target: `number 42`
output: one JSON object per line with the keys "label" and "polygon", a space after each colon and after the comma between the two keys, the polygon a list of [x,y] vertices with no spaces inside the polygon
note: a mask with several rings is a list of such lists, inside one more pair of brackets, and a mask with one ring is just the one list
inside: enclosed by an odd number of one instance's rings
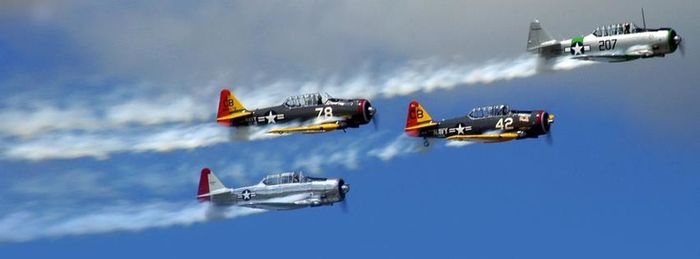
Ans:
{"label": "number 42", "polygon": [[498,122],[496,123],[495,128],[505,130],[503,129],[508,130],[513,129],[512,125],[513,123],[513,118],[509,118],[511,117],[507,118],[500,118]]}

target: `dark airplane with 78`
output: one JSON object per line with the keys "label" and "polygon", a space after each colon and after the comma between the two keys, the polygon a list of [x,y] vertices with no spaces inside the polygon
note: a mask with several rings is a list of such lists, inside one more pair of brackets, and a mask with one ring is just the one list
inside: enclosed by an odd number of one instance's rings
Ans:
{"label": "dark airplane with 78", "polygon": [[275,124],[297,121],[304,124],[300,126],[276,128],[268,131],[268,133],[321,133],[340,129],[355,128],[370,122],[376,113],[376,109],[365,99],[343,99],[333,98],[327,95],[315,94],[310,94],[288,97],[282,105],[251,110],[247,110],[228,89],[221,90],[217,120],[219,124],[232,127],[239,127]]}
{"label": "dark airplane with 78", "polygon": [[507,105],[499,105],[474,108],[468,115],[434,122],[428,112],[415,100],[409,104],[407,120],[405,131],[408,136],[425,138],[424,145],[429,146],[428,138],[443,138],[450,140],[489,143],[510,141],[515,139],[534,138],[545,134],[549,136],[550,128],[554,121],[554,115],[542,110],[533,111],[511,110]]}

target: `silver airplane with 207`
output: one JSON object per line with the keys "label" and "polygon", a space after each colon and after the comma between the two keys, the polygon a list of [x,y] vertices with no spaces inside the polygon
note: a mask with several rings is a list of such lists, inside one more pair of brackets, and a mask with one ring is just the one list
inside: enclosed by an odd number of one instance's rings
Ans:
{"label": "silver airplane with 207", "polygon": [[642,12],[643,28],[628,22],[608,25],[599,27],[589,34],[559,41],[551,37],[542,27],[539,21],[535,20],[530,25],[527,46],[529,52],[538,54],[542,57],[549,58],[567,56],[577,60],[582,60],[606,62],[623,62],[642,58],[663,57],[680,49],[682,56],[684,52],[681,36],[673,29],[669,28],[650,29],[646,27],[643,9]]}

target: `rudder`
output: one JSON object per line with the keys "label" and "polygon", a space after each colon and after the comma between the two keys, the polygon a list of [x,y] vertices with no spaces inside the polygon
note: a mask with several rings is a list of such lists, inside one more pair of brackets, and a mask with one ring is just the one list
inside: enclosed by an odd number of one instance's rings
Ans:
{"label": "rudder", "polygon": [[534,20],[530,25],[527,46],[527,50],[533,52],[537,52],[542,43],[554,40],[542,27],[540,22],[538,20]]}
{"label": "rudder", "polygon": [[230,124],[231,119],[235,117],[236,114],[241,114],[246,112],[246,110],[242,103],[233,95],[229,89],[222,89],[220,93],[220,99],[218,111],[217,116],[217,122],[224,124]]}
{"label": "rudder", "polygon": [[198,191],[197,194],[197,198],[200,202],[204,202],[209,201],[211,196],[199,197],[205,195],[220,189],[225,189],[225,187],[221,181],[213,173],[209,168],[203,168],[201,171]]}
{"label": "rudder", "polygon": [[409,105],[405,130],[408,134],[413,136],[418,134],[417,127],[424,124],[429,124],[432,122],[432,118],[428,113],[422,106],[422,105],[415,100],[413,100]]}

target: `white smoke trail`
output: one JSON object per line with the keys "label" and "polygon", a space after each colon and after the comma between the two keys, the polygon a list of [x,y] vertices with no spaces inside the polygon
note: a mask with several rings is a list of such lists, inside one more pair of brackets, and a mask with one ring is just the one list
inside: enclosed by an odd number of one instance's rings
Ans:
{"label": "white smoke trail", "polygon": [[[73,104],[67,107],[61,107],[57,105],[53,105],[49,102],[43,102],[41,106],[35,106],[25,107],[24,102],[19,106],[10,106],[0,111],[0,136],[5,135],[27,138],[46,133],[58,131],[77,130],[91,131],[126,127],[132,125],[156,125],[168,123],[201,121],[209,117],[216,104],[206,105],[209,100],[203,101],[195,97],[191,97],[163,98],[166,96],[146,96],[139,99],[130,99],[102,108],[105,101],[97,97],[93,100],[76,100],[75,103],[88,103],[83,105]],[[114,93],[110,95],[118,96],[120,94]]]}
{"label": "white smoke trail", "polygon": [[[512,59],[486,61],[484,64],[447,64],[433,60],[414,61],[405,66],[383,75],[373,76],[367,72],[345,80],[329,79],[304,81],[280,80],[266,85],[240,86],[232,90],[247,107],[252,108],[278,104],[287,96],[310,92],[327,92],[335,96],[346,97],[388,98],[412,94],[420,91],[429,92],[440,89],[447,90],[455,87],[492,83],[498,81],[529,77],[535,75],[540,71],[556,71],[573,69],[593,62],[578,61],[567,58],[554,59],[546,64],[546,69],[542,69],[538,57],[529,54]],[[81,130],[96,130],[128,127],[132,125],[155,125],[167,123],[202,121],[209,119],[216,106],[217,94],[217,85],[224,86],[228,84],[224,78],[221,82],[208,82],[205,87],[207,94],[198,93],[191,96],[182,96],[182,93],[173,93],[164,88],[162,96],[146,96],[142,93],[134,93],[139,99],[127,99],[105,108],[101,105],[102,100],[90,100],[82,106],[77,104],[64,108],[44,102],[41,107],[30,108],[9,106],[4,111],[0,111],[0,135],[15,136],[26,138],[53,131]],[[111,94],[107,95],[122,96],[116,93]]]}
{"label": "white smoke trail", "polygon": [[152,129],[146,132],[110,131],[99,133],[62,133],[62,132],[47,134],[37,138],[4,145],[1,152],[4,157],[10,159],[33,160],[60,159],[70,159],[82,157],[93,157],[97,159],[106,159],[111,153],[128,152],[164,152],[181,149],[191,149],[204,147],[228,141],[227,129],[212,123],[189,126],[178,126]]}
{"label": "white smoke trail", "polygon": [[[211,123],[206,123],[190,126],[177,125],[170,127],[161,127],[135,132],[128,130],[109,130],[101,132],[91,132],[67,133],[59,132],[46,134],[40,137],[4,145],[0,150],[0,154],[9,159],[24,160],[71,159],[83,157],[91,157],[102,160],[107,159],[110,154],[126,152],[167,152],[177,150],[189,150],[234,141],[255,141],[275,138],[290,135],[286,134],[267,133],[271,130],[283,127],[295,127],[303,125],[298,120],[282,124],[271,124],[258,127],[249,127],[229,128]],[[314,123],[327,122],[333,118],[314,119]]]}
{"label": "white smoke trail", "polygon": [[138,231],[153,228],[161,228],[173,226],[187,226],[195,223],[199,223],[218,218],[229,219],[264,212],[264,210],[253,209],[238,207],[230,207],[217,214],[217,218],[212,218],[209,212],[209,205],[192,203],[178,203],[157,202],[143,205],[126,204],[111,206],[81,213],[70,212],[60,209],[38,212],[34,210],[15,212],[5,215],[0,220],[0,242],[15,242],[28,241],[43,238],[104,233],[120,231]]}
{"label": "white smoke trail", "polygon": [[598,62],[588,61],[584,61],[572,59],[568,57],[559,57],[548,63],[547,63],[543,69],[546,71],[562,71],[575,69],[583,66],[595,64]]}
{"label": "white smoke trail", "polygon": [[[193,149],[236,140],[246,141],[267,139],[282,136],[266,132],[283,125],[272,124],[264,127],[241,128],[232,131],[209,122],[192,126],[177,125],[168,127],[149,127],[151,131],[132,133],[134,127],[119,129],[109,128],[116,125],[155,124],[167,122],[184,122],[195,120],[207,113],[200,109],[178,109],[184,107],[193,107],[198,102],[186,98],[180,101],[164,104],[154,103],[146,104],[140,101],[127,101],[122,105],[111,107],[105,126],[85,109],[71,108],[64,110],[55,110],[44,108],[25,114],[15,109],[0,113],[0,118],[5,120],[0,129],[0,134],[21,135],[22,140],[14,139],[0,151],[5,158],[31,160],[64,159],[91,157],[105,160],[111,153],[126,152],[163,152],[181,149]],[[450,89],[460,85],[484,84],[500,80],[507,80],[535,75],[537,71],[553,71],[573,69],[591,63],[562,58],[549,61],[544,70],[536,56],[526,55],[513,60],[491,61],[481,65],[439,65],[433,61],[415,62],[386,76],[372,79],[366,73],[341,83],[314,81],[303,82],[279,81],[251,92],[243,88],[236,90],[256,103],[276,103],[289,93],[298,91],[299,85],[304,92],[331,92],[345,97],[360,94],[366,97],[377,96],[387,98],[423,91],[427,92],[439,89]],[[375,153],[382,159],[392,157],[392,150]],[[300,126],[300,122],[284,123],[284,127]],[[45,133],[33,138],[37,133],[58,131],[53,133]],[[160,112],[149,112],[158,107]],[[77,128],[90,131],[69,130]],[[52,123],[55,119],[61,123]]]}
{"label": "white smoke trail", "polygon": [[594,62],[579,61],[568,58],[557,58],[545,62],[536,55],[525,54],[514,59],[496,60],[488,61],[482,64],[445,64],[431,59],[411,62],[406,66],[383,75],[373,77],[368,73],[362,73],[344,81],[335,79],[304,81],[281,80],[261,87],[257,87],[255,92],[249,92],[250,87],[240,87],[232,90],[241,100],[254,100],[253,107],[276,104],[280,103],[286,96],[300,93],[317,92],[326,92],[334,96],[344,97],[389,98],[409,95],[418,92],[429,92],[437,90],[449,90],[459,86],[467,86],[493,83],[499,81],[510,80],[535,76],[539,71],[548,72],[569,70],[589,64],[594,64]]}
{"label": "white smoke trail", "polygon": [[453,147],[457,148],[466,146],[474,144],[474,142],[462,141],[449,141],[444,145],[447,147]]}
{"label": "white smoke trail", "polygon": [[409,137],[403,134],[402,134],[397,137],[391,142],[382,146],[381,148],[376,148],[369,150],[368,155],[376,157],[384,161],[388,161],[393,159],[396,157],[413,153],[415,153],[427,150],[427,148],[421,145],[423,140]]}

